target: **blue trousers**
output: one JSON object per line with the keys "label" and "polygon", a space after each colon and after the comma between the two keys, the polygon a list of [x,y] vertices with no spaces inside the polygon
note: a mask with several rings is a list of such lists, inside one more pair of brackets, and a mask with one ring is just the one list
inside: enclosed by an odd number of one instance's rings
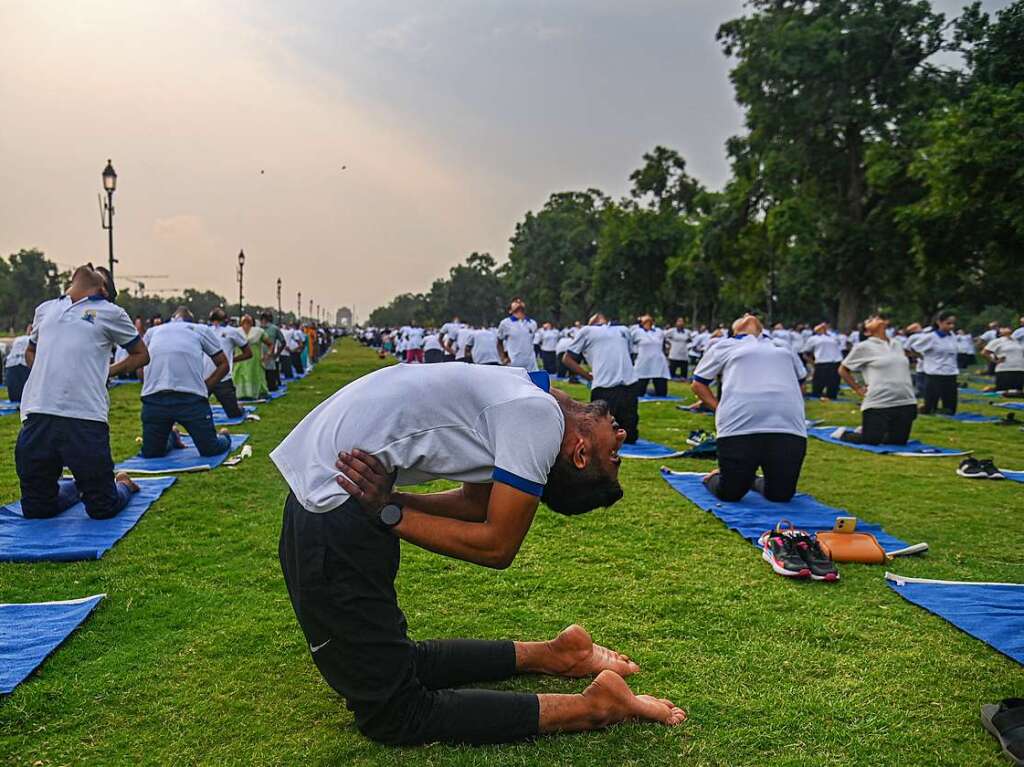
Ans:
{"label": "blue trousers", "polygon": [[[33,413],[26,418],[18,437],[15,452],[16,467],[21,486],[23,515],[27,518],[47,518],[55,516],[80,500],[84,502],[87,514],[94,519],[106,519],[117,515],[128,502],[131,492],[128,487],[114,483],[113,464],[110,451],[108,424],[102,422]],[[66,465],[74,476],[74,482],[61,482],[60,477]]]}
{"label": "blue trousers", "polygon": [[28,378],[30,372],[30,368],[24,365],[14,365],[6,368],[5,373],[7,382],[8,396],[9,401],[20,402],[23,390]]}
{"label": "blue trousers", "polygon": [[175,439],[172,430],[176,423],[181,424],[189,433],[200,455],[205,456],[219,455],[228,451],[231,444],[230,437],[216,434],[209,400],[198,395],[182,392],[164,391],[142,397],[141,419],[143,431],[142,454],[145,458],[162,457],[175,448]]}

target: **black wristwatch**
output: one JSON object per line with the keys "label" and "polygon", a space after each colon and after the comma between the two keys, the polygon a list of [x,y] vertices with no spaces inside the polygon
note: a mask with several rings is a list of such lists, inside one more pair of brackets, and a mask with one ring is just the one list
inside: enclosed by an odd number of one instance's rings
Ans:
{"label": "black wristwatch", "polygon": [[402,521],[403,515],[403,508],[400,504],[392,503],[388,503],[381,508],[377,516],[379,524],[388,529],[394,528]]}

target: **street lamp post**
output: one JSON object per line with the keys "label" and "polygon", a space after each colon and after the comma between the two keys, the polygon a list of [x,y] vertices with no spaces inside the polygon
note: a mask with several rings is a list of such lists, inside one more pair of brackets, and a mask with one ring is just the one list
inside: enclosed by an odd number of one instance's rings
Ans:
{"label": "street lamp post", "polygon": [[237,277],[239,288],[239,321],[243,314],[243,289],[244,271],[245,257],[244,250],[240,250],[237,261],[238,261]]}
{"label": "street lamp post", "polygon": [[321,308],[320,304],[317,304],[317,313],[316,313],[318,325],[321,321]]}
{"label": "street lamp post", "polygon": [[313,316],[313,306],[314,302],[312,298],[310,298],[309,303],[309,309],[307,317],[308,316],[311,320]]}
{"label": "street lamp post", "polygon": [[113,194],[116,189],[117,175],[112,166],[110,158],[102,174],[103,188],[107,196],[107,200],[103,207],[101,219],[102,228],[108,231],[108,270],[113,281],[114,267],[115,262],[113,246],[113,225],[114,207],[112,201]]}
{"label": "street lamp post", "polygon": [[281,278],[277,278],[276,287],[277,303],[278,315],[277,320],[279,326],[282,321],[282,309],[281,302],[282,282]]}
{"label": "street lamp post", "polygon": [[301,313],[302,299],[302,295],[301,291],[298,291],[297,296],[297,301],[296,322],[301,324]]}

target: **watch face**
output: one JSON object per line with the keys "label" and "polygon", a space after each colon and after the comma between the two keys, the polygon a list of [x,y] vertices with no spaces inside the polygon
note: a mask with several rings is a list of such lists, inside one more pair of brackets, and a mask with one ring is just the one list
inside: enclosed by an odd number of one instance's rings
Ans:
{"label": "watch face", "polygon": [[394,504],[388,504],[381,509],[380,514],[380,519],[382,523],[390,527],[398,524],[402,518],[402,508]]}

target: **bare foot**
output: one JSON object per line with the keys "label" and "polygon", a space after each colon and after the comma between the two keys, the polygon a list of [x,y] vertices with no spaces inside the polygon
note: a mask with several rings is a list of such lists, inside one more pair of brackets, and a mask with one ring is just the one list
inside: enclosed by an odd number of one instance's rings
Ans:
{"label": "bare foot", "polygon": [[676,726],[686,720],[687,716],[686,712],[668,700],[660,699],[645,695],[635,695],[624,680],[614,672],[606,670],[600,673],[596,679],[583,691],[582,696],[592,704],[594,712],[594,725],[603,727],[631,720],[661,723],[670,726]]}
{"label": "bare foot", "polygon": [[709,472],[702,478],[702,482],[706,485],[712,478],[720,473],[720,469],[716,468]]}
{"label": "bare foot", "polygon": [[174,444],[175,449],[185,449],[186,446],[183,440],[182,436],[180,432],[177,428],[172,428],[172,433]]}
{"label": "bare foot", "polygon": [[122,471],[115,475],[115,483],[127,486],[133,493],[137,493],[140,489],[138,485],[133,481],[128,473]]}
{"label": "bare foot", "polygon": [[230,431],[227,427],[223,427],[217,432],[221,436],[230,436]]}
{"label": "bare foot", "polygon": [[640,667],[627,656],[595,644],[589,634],[583,627],[574,624],[562,631],[556,638],[545,643],[551,657],[550,673],[568,677],[587,677],[609,670],[622,678],[638,672]]}

